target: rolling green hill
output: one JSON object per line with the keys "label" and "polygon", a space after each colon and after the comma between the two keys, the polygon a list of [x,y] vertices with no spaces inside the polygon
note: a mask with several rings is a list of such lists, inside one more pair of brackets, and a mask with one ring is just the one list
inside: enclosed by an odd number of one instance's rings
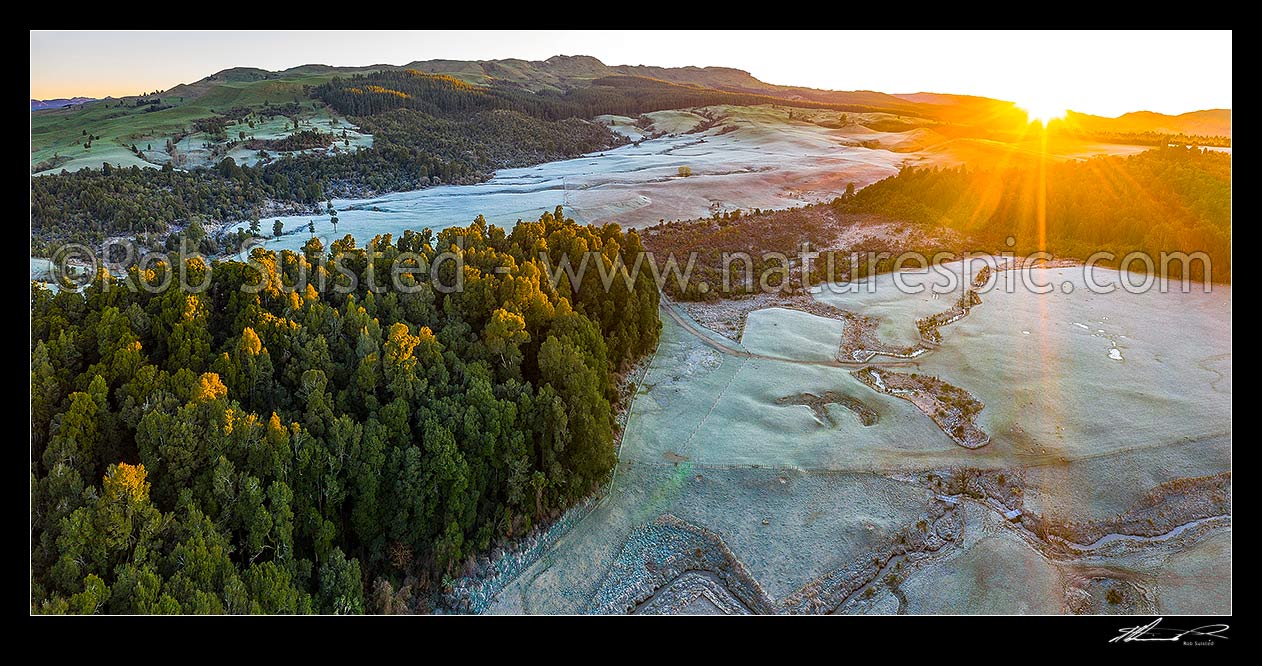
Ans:
{"label": "rolling green hill", "polygon": [[[194,121],[236,108],[299,103],[303,107],[298,117],[303,125],[327,124],[334,117],[311,105],[305,91],[306,86],[318,85],[332,78],[334,73],[316,74],[300,73],[292,76],[251,69],[234,69],[221,72],[191,84],[177,86],[158,95],[109,98],[70,108],[32,112],[31,117],[31,165],[33,173],[100,167],[104,161],[116,166],[160,166],[168,161],[170,155],[162,155],[166,140],[186,136],[197,146],[211,138],[192,131]],[[275,134],[283,134],[288,123],[278,121],[267,127],[229,127],[234,137],[240,130],[261,138]],[[138,155],[129,148],[135,144],[142,153]],[[156,98],[159,104],[138,104]]]}

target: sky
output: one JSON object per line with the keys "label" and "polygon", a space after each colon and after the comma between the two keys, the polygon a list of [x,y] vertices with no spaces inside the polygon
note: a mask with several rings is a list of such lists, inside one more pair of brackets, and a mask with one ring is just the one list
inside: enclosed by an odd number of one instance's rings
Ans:
{"label": "sky", "polygon": [[722,66],[744,69],[765,82],[837,90],[874,90],[891,93],[940,92],[994,97],[1041,109],[1065,109],[1110,116],[1141,109],[1173,114],[1196,110],[1231,107],[1232,36],[1230,31],[1149,32],[959,31],[171,31],[150,32],[100,31],[31,31],[31,96],[38,99],[134,95],[194,81],[227,67],[246,66],[274,70],[312,63],[346,66],[407,63],[415,60],[442,59],[476,60],[514,58],[541,60],[554,55],[593,55],[609,65]]}

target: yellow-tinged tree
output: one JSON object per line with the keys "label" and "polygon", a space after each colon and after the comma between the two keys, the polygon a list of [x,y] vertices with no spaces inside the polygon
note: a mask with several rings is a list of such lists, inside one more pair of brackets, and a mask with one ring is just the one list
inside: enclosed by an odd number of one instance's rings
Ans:
{"label": "yellow-tinged tree", "polygon": [[128,504],[148,502],[149,497],[150,485],[147,480],[147,473],[143,464],[132,465],[124,462],[111,467],[103,479],[103,496],[106,501]]}
{"label": "yellow-tinged tree", "polygon": [[225,398],[227,394],[227,388],[220,379],[219,374],[207,372],[202,374],[193,393],[193,402],[213,401]]}
{"label": "yellow-tinged tree", "polygon": [[390,326],[383,350],[383,368],[385,381],[388,389],[394,397],[409,400],[414,396],[419,385],[416,373],[417,360],[413,355],[413,351],[421,341],[420,337],[411,335],[407,324],[397,323]]}
{"label": "yellow-tinged tree", "polygon": [[238,347],[238,351],[245,356],[255,356],[259,355],[263,348],[262,343],[254,329],[250,327],[245,327],[242,332]]}
{"label": "yellow-tinged tree", "polygon": [[519,347],[530,340],[530,336],[526,329],[524,317],[515,312],[510,312],[502,308],[497,308],[492,314],[483,332],[483,339],[489,351],[498,356],[502,367],[514,366],[520,362],[521,355]]}

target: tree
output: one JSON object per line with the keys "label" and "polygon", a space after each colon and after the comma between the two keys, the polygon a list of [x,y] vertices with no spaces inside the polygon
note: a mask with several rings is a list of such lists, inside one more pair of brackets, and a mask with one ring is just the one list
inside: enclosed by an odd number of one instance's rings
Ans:
{"label": "tree", "polygon": [[62,390],[46,344],[43,340],[38,340],[31,355],[31,409],[32,443],[33,454],[36,459],[41,458],[48,438],[50,422],[56,412],[62,396]]}
{"label": "tree", "polygon": [[609,379],[599,376],[593,367],[604,360],[595,358],[577,346],[569,335],[559,338],[550,335],[539,350],[539,369],[542,382],[553,389],[565,405],[571,443],[566,451],[567,467],[572,468],[576,482],[571,489],[571,493],[582,494],[612,468],[614,457],[612,442],[612,416],[610,406],[604,395],[603,387]]}
{"label": "tree", "polygon": [[353,614],[362,614],[364,610],[362,577],[358,560],[346,558],[340,548],[334,548],[328,560],[320,569],[320,599],[322,610],[327,613],[340,615]]}
{"label": "tree", "polygon": [[310,220],[309,223],[308,228],[311,235],[313,238],[315,235],[315,225],[314,220]]}
{"label": "tree", "polygon": [[273,561],[252,564],[242,577],[250,597],[258,606],[259,612],[267,614],[309,614],[314,612],[311,596],[299,588],[288,570]]}
{"label": "tree", "polygon": [[249,226],[249,231],[251,235],[256,237],[260,235],[261,230],[261,226],[260,221],[257,217],[251,219]]}
{"label": "tree", "polygon": [[55,418],[49,443],[42,458],[46,469],[50,469],[59,464],[64,464],[77,471],[85,478],[95,477],[96,448],[100,440],[98,417],[101,408],[89,393],[77,392],[69,395],[69,407],[66,412]]}
{"label": "tree", "polygon": [[110,595],[110,590],[100,578],[94,574],[89,574],[83,581],[83,591],[72,596],[69,601],[70,612],[83,615],[92,615],[104,606]]}
{"label": "tree", "polygon": [[483,337],[489,351],[499,357],[501,365],[507,367],[511,365],[515,366],[521,360],[520,346],[529,341],[530,336],[526,329],[525,322],[521,315],[498,308],[492,314],[490,320],[485,327]]}
{"label": "tree", "polygon": [[278,219],[274,221],[273,228],[273,236],[278,237],[282,235],[284,226],[281,220]]}
{"label": "tree", "polygon": [[179,605],[175,600],[161,591],[162,579],[151,564],[139,565],[129,562],[117,567],[115,581],[111,588],[109,610],[110,614],[175,614],[180,612]]}
{"label": "tree", "polygon": [[421,343],[421,337],[410,335],[407,324],[397,323],[390,326],[387,337],[382,349],[383,372],[387,387],[394,397],[410,400],[419,388],[416,372],[417,361],[412,352]]}
{"label": "tree", "polygon": [[199,218],[194,217],[189,223],[184,232],[185,237],[192,242],[194,246],[200,243],[203,239],[207,237],[207,233]]}

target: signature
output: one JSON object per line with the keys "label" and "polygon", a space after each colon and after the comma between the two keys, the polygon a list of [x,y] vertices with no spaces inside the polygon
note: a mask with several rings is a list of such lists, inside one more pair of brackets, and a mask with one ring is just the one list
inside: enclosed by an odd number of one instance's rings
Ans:
{"label": "signature", "polygon": [[1143,626],[1123,628],[1118,636],[1113,637],[1109,642],[1130,642],[1134,641],[1145,642],[1178,642],[1186,637],[1229,638],[1221,633],[1229,629],[1229,625],[1223,624],[1216,624],[1206,625],[1193,629],[1183,630],[1164,627],[1160,627],[1163,618],[1158,618],[1148,624]]}

